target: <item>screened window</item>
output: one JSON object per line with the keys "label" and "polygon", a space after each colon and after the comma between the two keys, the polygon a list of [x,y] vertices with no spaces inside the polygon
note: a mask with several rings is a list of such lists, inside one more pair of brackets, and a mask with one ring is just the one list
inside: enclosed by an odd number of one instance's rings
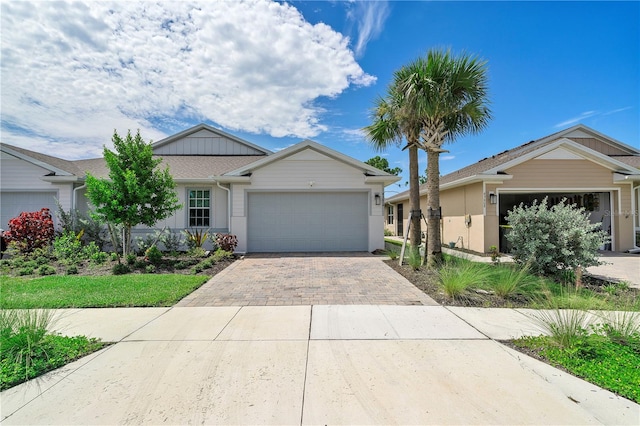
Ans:
{"label": "screened window", "polygon": [[394,222],[394,207],[393,205],[389,205],[387,211],[387,224],[393,224]]}
{"label": "screened window", "polygon": [[188,210],[189,226],[192,227],[211,227],[211,191],[202,189],[189,190]]}

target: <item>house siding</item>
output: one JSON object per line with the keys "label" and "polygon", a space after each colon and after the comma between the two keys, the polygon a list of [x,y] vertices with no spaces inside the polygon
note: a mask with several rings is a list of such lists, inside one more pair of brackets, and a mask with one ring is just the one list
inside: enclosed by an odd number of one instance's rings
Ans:
{"label": "house siding", "polygon": [[568,137],[570,139],[579,144],[596,151],[609,156],[624,155],[629,155],[628,151],[626,151],[616,147],[594,138]]}
{"label": "house siding", "polygon": [[206,130],[201,130],[197,132],[176,141],[154,148],[154,154],[159,155],[218,155],[222,156],[231,155],[262,155],[265,153],[249,146]]}
{"label": "house siding", "polygon": [[[483,205],[482,200],[483,194],[483,190],[482,182],[461,187],[445,190],[440,193],[440,203],[442,207],[443,220],[441,222],[441,239],[443,244],[447,244],[450,242],[456,242],[456,247],[464,248],[480,252],[484,252],[485,218],[483,214]],[[469,215],[471,222],[467,223],[467,215]],[[426,196],[422,199],[426,200]]]}
{"label": "house siding", "polygon": [[370,251],[384,247],[383,223],[384,219],[383,213],[384,205],[375,205],[374,198],[375,193],[383,194],[383,184],[366,184],[363,171],[317,152],[310,148],[303,151],[264,166],[252,171],[251,184],[232,184],[232,211],[231,228],[233,233],[237,235],[239,240],[238,251],[243,252],[247,250],[246,244],[247,238],[247,221],[246,216],[247,210],[248,192],[266,191],[271,192],[368,192],[370,203],[368,222]]}
{"label": "house siding", "polygon": [[52,215],[55,216],[56,198],[64,210],[68,211],[72,208],[73,183],[51,183],[43,181],[42,177],[49,173],[50,171],[26,161],[3,152],[0,152],[0,180],[2,183],[2,192],[18,192],[26,194],[30,192],[52,192],[52,200],[48,207],[52,208]]}
{"label": "house siding", "polygon": [[512,179],[504,181],[499,189],[516,188],[584,188],[590,190],[594,188],[611,188],[613,181],[613,171],[587,160],[538,160],[534,159],[505,170],[507,174],[512,175]]}

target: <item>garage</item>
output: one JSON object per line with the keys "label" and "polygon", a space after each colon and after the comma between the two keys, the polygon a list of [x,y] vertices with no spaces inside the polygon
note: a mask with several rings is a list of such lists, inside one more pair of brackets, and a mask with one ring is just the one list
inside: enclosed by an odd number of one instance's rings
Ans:
{"label": "garage", "polygon": [[8,224],[9,220],[17,216],[22,212],[30,212],[39,211],[43,208],[49,208],[53,217],[55,216],[56,208],[55,200],[57,197],[57,191],[27,192],[18,192],[4,191],[0,193],[0,208],[1,220],[0,227],[4,229],[8,229]]}
{"label": "garage", "polygon": [[325,252],[348,251],[368,251],[368,238],[369,198],[367,192],[254,192],[248,194],[248,215],[247,222],[248,252]]}

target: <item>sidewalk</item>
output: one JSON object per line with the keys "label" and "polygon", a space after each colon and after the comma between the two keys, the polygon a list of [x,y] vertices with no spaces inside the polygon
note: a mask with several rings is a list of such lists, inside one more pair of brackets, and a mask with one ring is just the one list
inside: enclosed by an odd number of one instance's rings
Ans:
{"label": "sidewalk", "polygon": [[266,306],[142,308],[59,310],[56,329],[68,335],[85,334],[118,343],[40,378],[1,393],[3,424],[195,424],[640,424],[640,406],[501,345],[494,340],[541,332],[525,310],[460,308],[436,306],[321,305],[317,306]]}

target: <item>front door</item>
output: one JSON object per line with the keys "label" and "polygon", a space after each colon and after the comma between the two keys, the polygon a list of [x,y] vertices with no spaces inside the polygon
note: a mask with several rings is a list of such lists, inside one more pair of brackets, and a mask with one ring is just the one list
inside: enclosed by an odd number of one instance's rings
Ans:
{"label": "front door", "polygon": [[403,236],[403,204],[398,204],[397,207],[397,236]]}

